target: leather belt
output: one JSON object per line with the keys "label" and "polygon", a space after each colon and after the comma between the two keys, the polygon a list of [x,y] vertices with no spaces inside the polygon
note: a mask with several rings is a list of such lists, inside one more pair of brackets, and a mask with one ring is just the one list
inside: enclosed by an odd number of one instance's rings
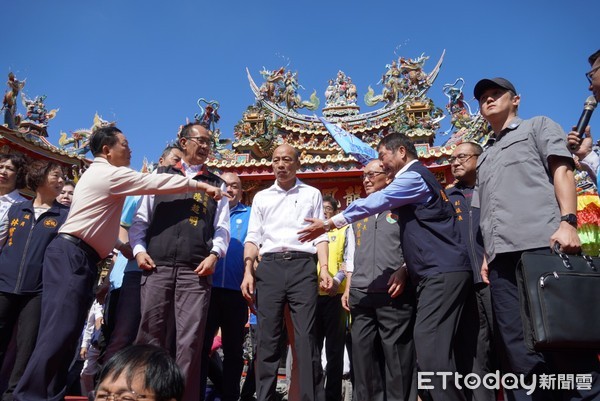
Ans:
{"label": "leather belt", "polygon": [[95,249],[79,238],[67,233],[58,233],[58,237],[62,238],[74,244],[85,252],[89,256],[93,258],[97,261],[101,259]]}
{"label": "leather belt", "polygon": [[315,258],[316,255],[311,253],[306,252],[294,251],[289,251],[285,252],[266,253],[262,255],[262,260],[288,260],[308,258]]}

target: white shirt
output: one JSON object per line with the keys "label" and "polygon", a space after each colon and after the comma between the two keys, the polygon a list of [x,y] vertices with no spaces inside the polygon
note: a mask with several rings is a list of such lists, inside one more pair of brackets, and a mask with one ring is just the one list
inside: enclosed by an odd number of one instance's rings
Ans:
{"label": "white shirt", "polygon": [[26,198],[21,195],[17,189],[16,189],[11,192],[7,194],[0,196],[0,221],[3,221],[6,216],[9,209],[13,204],[23,202],[27,200]]}
{"label": "white shirt", "polygon": [[260,249],[259,254],[275,252],[296,251],[316,254],[316,244],[328,240],[326,232],[311,242],[303,243],[299,241],[297,232],[309,225],[304,219],[309,217],[313,218],[324,219],[322,197],[319,190],[296,179],[295,185],[288,191],[281,188],[276,182],[270,187],[257,193],[253,200],[246,239],[244,243],[252,243]]}
{"label": "white shirt", "polygon": [[[141,252],[147,252],[146,233],[150,225],[151,220],[154,207],[154,195],[146,195],[140,199],[136,213],[128,233],[134,256]],[[211,251],[217,252],[221,258],[225,256],[230,239],[230,222],[228,198],[224,197],[217,203],[216,215],[213,222],[213,226],[215,231],[212,241],[212,246]],[[186,176],[192,178],[198,174],[202,169],[202,165],[196,166],[189,166],[182,162],[182,170]],[[223,193],[226,193],[226,187],[223,183],[220,188]]]}

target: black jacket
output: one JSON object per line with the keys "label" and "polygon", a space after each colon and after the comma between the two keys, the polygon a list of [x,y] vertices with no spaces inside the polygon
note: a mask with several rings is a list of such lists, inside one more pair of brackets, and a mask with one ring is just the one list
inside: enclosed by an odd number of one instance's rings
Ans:
{"label": "black jacket", "polygon": [[8,233],[0,254],[0,292],[16,294],[34,294],[42,291],[42,266],[46,248],[55,237],[67,217],[69,208],[55,201],[52,207],[45,212],[36,220],[32,200],[12,205],[7,214],[8,222]]}

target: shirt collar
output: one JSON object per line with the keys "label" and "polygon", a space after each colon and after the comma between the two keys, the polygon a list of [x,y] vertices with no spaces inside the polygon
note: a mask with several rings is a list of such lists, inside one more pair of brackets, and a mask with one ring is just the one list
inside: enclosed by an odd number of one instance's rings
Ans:
{"label": "shirt collar", "polygon": [[494,143],[499,141],[507,134],[511,131],[516,129],[521,123],[523,121],[520,117],[516,116],[510,121],[509,125],[505,128],[499,133],[495,135],[494,134],[495,141]]}
{"label": "shirt collar", "polygon": [[97,156],[93,159],[93,163],[97,163],[110,164],[106,158]]}
{"label": "shirt collar", "polygon": [[242,211],[242,212],[247,210],[247,206],[240,202],[238,202],[234,207],[230,209],[230,212],[233,212]]}
{"label": "shirt collar", "polygon": [[182,159],[175,167],[180,169],[180,170],[184,172],[185,176],[194,176],[192,177],[199,175],[204,174],[204,168],[205,164],[195,165],[189,165]]}
{"label": "shirt collar", "polygon": [[12,203],[18,202],[22,197],[20,194],[18,189],[16,189],[11,192],[7,194],[0,196],[0,199],[8,201]]}
{"label": "shirt collar", "polygon": [[278,191],[284,192],[288,192],[304,184],[297,178],[296,179],[294,186],[288,190],[285,190],[279,186],[277,180],[274,183],[271,188]]}
{"label": "shirt collar", "polygon": [[419,159],[415,159],[409,162],[402,168],[396,173],[395,177],[398,177],[405,172],[406,172],[409,167],[413,164],[419,161],[417,160]]}

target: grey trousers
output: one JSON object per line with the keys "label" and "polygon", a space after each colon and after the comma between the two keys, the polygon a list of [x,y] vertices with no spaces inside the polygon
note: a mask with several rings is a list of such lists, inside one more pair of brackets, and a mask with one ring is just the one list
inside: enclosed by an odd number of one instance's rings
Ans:
{"label": "grey trousers", "polygon": [[[197,401],[200,397],[200,376],[203,344],[209,303],[211,291],[211,284],[208,277],[199,277],[194,271],[195,266],[177,267],[157,266],[151,271],[145,271],[142,277],[140,290],[141,312],[141,319],[136,343],[157,345],[172,352],[186,379],[184,401]],[[169,326],[174,319],[175,349],[172,349],[169,333]]]}

